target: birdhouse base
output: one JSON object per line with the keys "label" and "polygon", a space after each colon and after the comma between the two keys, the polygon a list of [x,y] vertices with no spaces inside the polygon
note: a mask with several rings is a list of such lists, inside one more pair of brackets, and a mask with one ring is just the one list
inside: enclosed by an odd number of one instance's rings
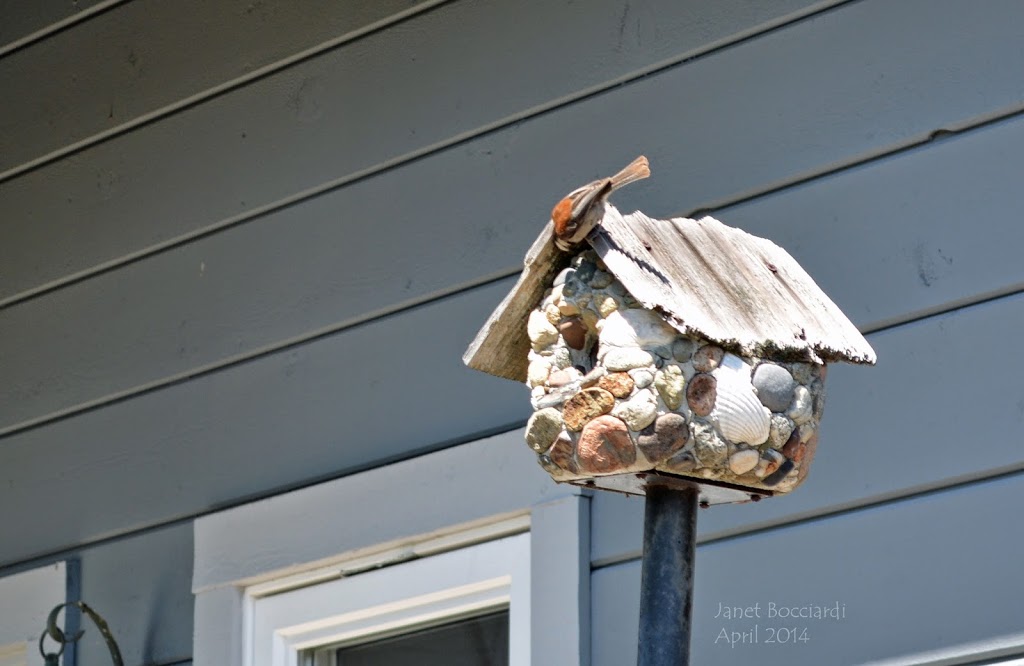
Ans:
{"label": "birdhouse base", "polygon": [[703,508],[714,505],[755,502],[773,495],[771,491],[748,488],[723,482],[712,482],[658,472],[641,472],[639,473],[627,473],[572,480],[566,482],[581,487],[611,491],[629,495],[646,496],[648,487],[655,485],[682,489],[696,485],[699,489],[699,505]]}

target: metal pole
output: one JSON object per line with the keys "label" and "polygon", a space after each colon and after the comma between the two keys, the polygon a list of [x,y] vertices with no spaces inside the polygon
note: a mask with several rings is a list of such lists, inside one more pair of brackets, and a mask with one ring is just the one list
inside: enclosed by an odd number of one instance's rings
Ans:
{"label": "metal pole", "polygon": [[637,666],[688,666],[691,626],[697,512],[699,491],[696,484],[670,486],[653,481],[647,488],[644,527],[638,657]]}

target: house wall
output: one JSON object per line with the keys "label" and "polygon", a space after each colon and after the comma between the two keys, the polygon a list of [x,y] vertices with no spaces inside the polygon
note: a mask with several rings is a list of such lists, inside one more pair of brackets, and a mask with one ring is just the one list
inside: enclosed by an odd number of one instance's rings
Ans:
{"label": "house wall", "polygon": [[[217,510],[522,426],[529,411],[525,388],[464,369],[459,356],[509,286],[552,203],[573,187],[646,153],[655,175],[615,196],[618,207],[662,217],[703,211],[784,245],[868,336],[880,359],[877,369],[838,367],[829,376],[830,402],[812,475],[793,497],[702,513],[694,651],[715,659],[716,604],[801,601],[810,593],[848,604],[846,624],[812,626],[811,643],[746,653],[769,663],[823,663],[821,655],[842,652],[852,664],[985,640],[1020,630],[1021,610],[1008,553],[1021,550],[1012,498],[1024,488],[1024,397],[1007,344],[1024,321],[1020,174],[1024,136],[1020,84],[1022,4],[1010,0],[974,4],[946,0],[599,2],[463,0],[159,2],[152,0],[66,4],[7,0],[0,7],[0,358],[0,576],[64,558],[81,558],[83,597],[108,617],[129,663],[187,664],[192,638],[192,519]],[[594,664],[632,663],[642,502],[600,494],[591,501]],[[949,602],[966,594],[995,619],[988,623]],[[82,664],[105,663],[101,644],[84,645]]]}

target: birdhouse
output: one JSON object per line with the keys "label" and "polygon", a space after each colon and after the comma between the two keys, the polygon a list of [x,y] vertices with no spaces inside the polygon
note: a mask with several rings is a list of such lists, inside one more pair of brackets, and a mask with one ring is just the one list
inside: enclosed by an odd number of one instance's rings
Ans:
{"label": "birdhouse", "polygon": [[553,480],[641,495],[652,476],[699,483],[702,505],[743,501],[789,492],[805,479],[816,451],[824,408],[827,362],[874,363],[875,354],[861,334],[786,251],[771,242],[709,218],[657,220],[637,212],[625,216],[600,197],[588,214],[594,219],[584,241],[566,251],[549,223],[528,252],[521,277],[478,334],[463,358],[469,367],[527,384],[534,410],[525,430],[526,442]]}

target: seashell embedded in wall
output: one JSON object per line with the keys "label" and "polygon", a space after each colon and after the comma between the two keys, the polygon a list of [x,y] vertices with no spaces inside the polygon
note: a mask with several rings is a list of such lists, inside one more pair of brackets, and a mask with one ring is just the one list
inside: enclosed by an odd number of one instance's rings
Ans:
{"label": "seashell embedded in wall", "polygon": [[710,418],[724,438],[735,443],[744,443],[756,446],[765,442],[769,436],[771,421],[771,413],[758,399],[751,381],[751,367],[740,358],[732,354],[725,354],[719,367],[711,373],[717,380],[717,396]]}
{"label": "seashell embedded in wall", "polygon": [[527,425],[526,439],[546,471],[557,481],[577,481],[602,476],[653,471],[779,493],[794,489],[805,477],[814,452],[821,413],[817,399],[824,389],[824,365],[736,355],[716,342],[680,334],[656,312],[644,308],[600,263],[592,249],[575,256],[569,268],[559,274],[527,322],[530,343],[528,379],[536,415]]}

